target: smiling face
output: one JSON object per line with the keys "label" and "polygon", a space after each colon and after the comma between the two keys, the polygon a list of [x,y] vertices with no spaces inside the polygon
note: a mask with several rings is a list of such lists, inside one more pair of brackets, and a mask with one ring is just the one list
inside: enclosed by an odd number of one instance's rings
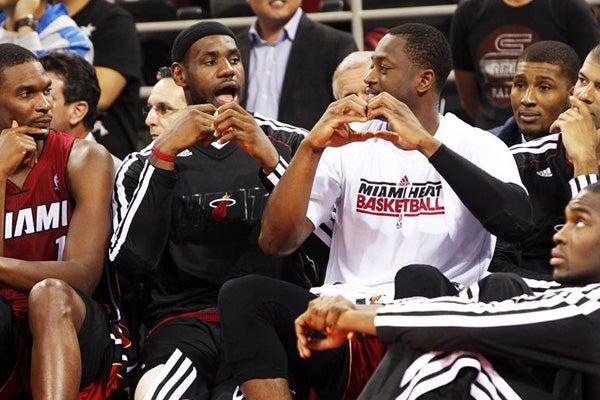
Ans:
{"label": "smiling face", "polygon": [[185,108],[187,105],[182,87],[177,86],[172,78],[167,77],[158,81],[154,86],[147,101],[147,106],[148,112],[145,119],[145,123],[149,128],[152,139],[156,139],[161,134],[165,131],[175,114],[174,111]]}
{"label": "smiling face", "polygon": [[259,20],[263,21],[268,24],[276,26],[279,25],[285,25],[292,17],[302,4],[302,0],[246,0]]}
{"label": "smiling face", "polygon": [[556,245],[552,250],[550,264],[554,267],[553,276],[554,280],[563,284],[583,285],[600,282],[600,193],[585,189],[575,198],[570,201],[565,210],[566,216],[566,222],[562,229],[555,234],[553,238]]}
{"label": "smiling face", "polygon": [[600,128],[600,62],[597,60],[591,54],[587,56],[580,70],[574,90],[574,96],[575,96],[586,104],[593,118],[596,128]]}
{"label": "smiling face", "polygon": [[51,81],[40,63],[36,61],[4,68],[0,82],[0,128],[11,128],[13,119],[20,125],[27,125],[44,129],[49,129],[52,116],[52,105],[53,101],[50,87]]}
{"label": "smiling face", "polygon": [[184,89],[186,99],[188,105],[211,103],[217,107],[230,102],[239,102],[243,97],[243,91],[245,80],[244,70],[241,61],[241,54],[233,38],[227,35],[209,35],[195,42],[188,50],[182,62],[173,64],[173,77],[176,83]]}
{"label": "smiling face", "polygon": [[567,81],[560,65],[547,63],[522,61],[517,64],[511,92],[511,100],[515,121],[527,140],[531,140],[548,134],[551,125],[568,106],[568,100],[572,87]]}

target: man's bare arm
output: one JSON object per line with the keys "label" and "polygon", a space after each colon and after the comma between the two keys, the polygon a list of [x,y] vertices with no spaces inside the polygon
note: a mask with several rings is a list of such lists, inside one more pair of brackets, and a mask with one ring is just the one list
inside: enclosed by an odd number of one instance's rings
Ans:
{"label": "man's bare arm", "polygon": [[95,68],[101,90],[100,98],[98,104],[98,109],[101,113],[107,111],[118,97],[127,83],[127,78],[117,71],[113,69],[105,67],[97,67]]}
{"label": "man's bare arm", "polygon": [[[297,346],[301,358],[309,358],[312,350],[327,350],[341,346],[356,333],[375,335],[376,331],[374,320],[380,304],[357,305],[341,296],[322,296],[311,301],[306,311],[295,320],[295,329],[298,341]],[[320,336],[314,334],[318,332]]]}
{"label": "man's bare arm", "polygon": [[366,118],[366,103],[355,94],[332,103],[304,141],[300,145],[287,170],[271,194],[263,215],[261,233],[259,239],[260,246],[266,253],[276,255],[287,255],[297,249],[314,229],[313,223],[306,217],[309,202],[318,164],[326,147],[339,147],[351,142],[362,141],[374,137],[375,133],[357,133],[350,129],[348,122],[364,122]]}
{"label": "man's bare arm", "polygon": [[260,246],[266,253],[276,255],[287,255],[297,249],[314,229],[312,222],[306,217],[310,195],[318,163],[322,154],[322,150],[315,150],[305,139],[299,147],[289,166],[270,196],[263,214],[261,231],[259,239]]}
{"label": "man's bare arm", "polygon": [[478,111],[480,101],[477,86],[477,81],[475,73],[471,71],[454,70],[456,88],[460,98],[461,105],[468,116],[469,116],[474,122]]}

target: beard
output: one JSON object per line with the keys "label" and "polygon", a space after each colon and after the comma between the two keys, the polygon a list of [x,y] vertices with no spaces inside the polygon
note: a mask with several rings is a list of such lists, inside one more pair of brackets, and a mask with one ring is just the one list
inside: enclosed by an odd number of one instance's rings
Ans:
{"label": "beard", "polygon": [[211,103],[214,105],[214,103],[210,102],[206,99],[206,96],[200,93],[190,86],[188,86],[189,94],[188,106],[189,105],[197,105]]}

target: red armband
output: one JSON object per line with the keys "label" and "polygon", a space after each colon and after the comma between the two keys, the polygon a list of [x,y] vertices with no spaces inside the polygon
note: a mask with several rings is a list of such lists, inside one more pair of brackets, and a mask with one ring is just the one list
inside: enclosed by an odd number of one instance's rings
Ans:
{"label": "red armband", "polygon": [[175,156],[173,156],[163,153],[160,151],[155,147],[153,147],[152,150],[152,154],[153,154],[158,158],[164,161],[169,162],[174,162],[175,160]]}

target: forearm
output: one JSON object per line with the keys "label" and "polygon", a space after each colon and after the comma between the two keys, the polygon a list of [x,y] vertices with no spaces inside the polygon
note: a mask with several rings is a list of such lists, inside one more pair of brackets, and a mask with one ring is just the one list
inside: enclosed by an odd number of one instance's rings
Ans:
{"label": "forearm", "polygon": [[172,196],[172,192],[175,182],[175,173],[171,171],[160,170],[146,162],[138,175],[133,167],[130,175],[118,173],[115,188],[115,205],[113,210],[115,223],[109,254],[110,261],[114,263],[120,272],[128,276],[146,276],[149,272],[158,262],[168,240],[170,223]]}
{"label": "forearm", "polygon": [[2,286],[5,286],[24,293],[28,293],[35,284],[45,279],[52,278],[63,280],[72,287],[81,290],[90,295],[94,292],[99,281],[102,271],[101,264],[92,270],[81,263],[77,261],[28,261],[4,257],[0,257],[0,282]]}
{"label": "forearm", "polygon": [[381,306],[377,305],[370,305],[367,307],[358,307],[354,310],[349,310],[341,314],[338,320],[337,325],[339,329],[346,331],[371,335],[376,335],[376,330],[374,321],[377,314],[377,309]]}
{"label": "forearm", "polygon": [[104,112],[109,109],[120,94],[127,82],[127,78],[117,71],[110,68],[102,67],[95,67],[101,92],[98,104],[98,112]]}
{"label": "forearm", "polygon": [[310,146],[308,142],[303,141],[288,168],[271,194],[263,213],[261,234],[259,240],[262,250],[270,254],[289,254],[302,243],[306,236],[305,228],[307,211],[316,170],[323,151],[322,149],[316,150]]}
{"label": "forearm", "polygon": [[471,303],[456,299],[409,299],[401,303],[380,309],[375,321],[378,337],[385,342],[400,341],[421,350],[457,350],[476,351],[486,354],[497,354],[547,362],[551,361],[568,369],[567,362],[574,360],[581,366],[581,361],[598,364],[600,355],[590,351],[598,334],[595,322],[599,312],[586,309],[595,303],[595,288],[582,288],[571,294],[578,299],[577,306],[569,299],[568,292],[557,291],[553,294],[517,300],[513,299],[500,303]]}
{"label": "forearm", "polygon": [[596,154],[596,149],[587,149],[587,148],[580,151],[576,151],[574,155],[569,154],[571,161],[573,165],[574,173],[574,177],[585,175],[598,174],[598,166],[599,162],[598,158]]}
{"label": "forearm", "polygon": [[464,204],[490,233],[507,240],[517,240],[530,229],[531,225],[532,210],[527,193],[518,185],[501,181],[450,149],[443,145],[429,160],[436,169],[450,185]]}

